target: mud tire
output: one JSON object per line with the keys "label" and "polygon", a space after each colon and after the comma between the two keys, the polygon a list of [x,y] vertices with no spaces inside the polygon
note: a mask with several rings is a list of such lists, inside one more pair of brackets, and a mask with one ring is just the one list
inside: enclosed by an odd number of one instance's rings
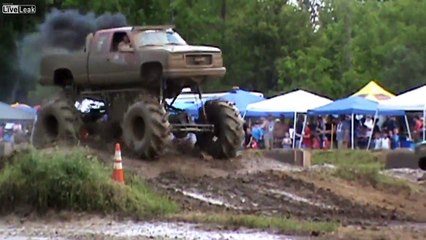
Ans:
{"label": "mud tire", "polygon": [[213,100],[205,102],[205,118],[201,107],[199,111],[199,119],[200,123],[214,124],[214,133],[205,133],[197,134],[197,141],[196,146],[202,151],[204,151],[216,159],[227,159],[236,157],[238,151],[241,147],[244,139],[243,120],[240,116],[239,112],[230,102]]}
{"label": "mud tire", "polygon": [[415,155],[416,159],[418,162],[418,166],[421,170],[426,171],[426,144],[422,143],[420,144],[418,144],[415,148]]}
{"label": "mud tire", "polygon": [[81,125],[81,121],[77,111],[71,103],[65,99],[58,98],[49,102],[43,107],[38,116],[34,127],[34,131],[32,137],[32,143],[35,148],[44,148],[54,144],[59,144],[74,145],[78,144]]}
{"label": "mud tire", "polygon": [[156,159],[162,155],[169,140],[171,129],[167,114],[163,106],[154,98],[145,98],[136,102],[130,106],[124,116],[122,126],[125,145],[133,152],[140,157],[148,160],[152,160]]}

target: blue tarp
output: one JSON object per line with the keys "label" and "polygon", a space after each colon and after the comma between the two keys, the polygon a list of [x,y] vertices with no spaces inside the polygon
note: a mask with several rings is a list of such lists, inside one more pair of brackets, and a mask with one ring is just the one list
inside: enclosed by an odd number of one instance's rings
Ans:
{"label": "blue tarp", "polygon": [[173,104],[174,107],[180,108],[184,110],[189,114],[193,116],[198,116],[198,109],[208,100],[216,99],[225,100],[234,103],[237,108],[240,112],[243,115],[246,110],[247,105],[253,103],[265,100],[265,98],[258,96],[246,91],[242,90],[233,90],[228,93],[222,96],[208,99],[202,101],[204,102],[199,102],[194,104],[186,105],[182,105],[182,107],[178,107],[177,105]]}
{"label": "blue tarp", "polygon": [[[359,96],[354,96],[346,98],[337,100],[331,103],[315,109],[308,111],[308,114],[315,115],[327,115],[331,114],[346,115],[353,114],[370,115],[374,115],[378,109],[378,103]],[[391,110],[381,110],[377,113],[380,115],[405,115],[405,111]]]}

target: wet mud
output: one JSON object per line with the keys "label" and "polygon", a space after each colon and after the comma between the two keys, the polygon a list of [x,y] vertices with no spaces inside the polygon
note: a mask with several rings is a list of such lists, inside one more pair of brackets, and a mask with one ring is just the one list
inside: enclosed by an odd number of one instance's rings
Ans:
{"label": "wet mud", "polygon": [[252,230],[242,228],[234,231],[213,229],[206,229],[206,227],[198,224],[193,224],[181,222],[150,222],[116,221],[106,218],[91,217],[90,218],[77,221],[57,222],[29,222],[21,223],[16,220],[10,222],[0,221],[0,238],[13,240],[36,239],[40,240],[57,239],[112,239],[110,240],[133,239],[143,240],[152,239],[170,240],[174,239],[197,240],[222,240],[226,239],[233,240],[245,240],[254,239],[277,240],[281,239],[296,240],[303,240],[309,238],[295,236],[279,235],[262,231]]}
{"label": "wet mud", "polygon": [[149,183],[178,201],[188,210],[208,211],[213,210],[224,210],[242,213],[250,213],[285,216],[311,220],[338,221],[344,224],[380,224],[397,220],[405,221],[410,219],[403,214],[392,210],[356,203],[335,194],[329,189],[320,188],[311,183],[308,183],[292,177],[283,172],[275,171],[268,171],[245,175],[237,175],[222,177],[213,177],[209,176],[195,177],[183,176],[175,172],[163,173],[154,179],[150,179]]}

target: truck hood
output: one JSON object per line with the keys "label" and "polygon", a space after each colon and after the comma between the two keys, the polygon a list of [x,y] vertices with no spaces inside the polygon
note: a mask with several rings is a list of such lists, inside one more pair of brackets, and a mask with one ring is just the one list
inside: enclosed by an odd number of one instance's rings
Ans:
{"label": "truck hood", "polygon": [[171,53],[175,53],[194,52],[220,52],[220,49],[215,47],[201,46],[181,45],[163,45],[165,46],[153,47],[154,48],[163,49]]}

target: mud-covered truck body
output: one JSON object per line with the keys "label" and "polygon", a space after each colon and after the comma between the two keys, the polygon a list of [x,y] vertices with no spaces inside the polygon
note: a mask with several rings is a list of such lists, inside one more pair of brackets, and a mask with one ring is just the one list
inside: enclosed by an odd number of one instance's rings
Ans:
{"label": "mud-covered truck body", "polygon": [[[225,75],[226,69],[223,65],[221,49],[214,47],[188,45],[182,37],[169,26],[146,26],[142,27],[126,27],[101,30],[87,35],[85,48],[78,51],[68,52],[64,51],[49,53],[42,58],[40,69],[40,84],[46,86],[57,86],[63,89],[60,97],[54,99],[43,107],[36,124],[33,145],[41,147],[60,142],[77,142],[82,131],[99,133],[103,140],[123,141],[126,147],[141,157],[150,159],[159,157],[163,151],[171,134],[178,138],[186,137],[188,133],[195,133],[197,137],[197,146],[203,151],[217,158],[229,158],[235,156],[243,140],[242,120],[237,109],[229,102],[218,100],[207,101],[199,110],[199,117],[194,121],[182,110],[167,104],[166,98],[176,98],[185,87],[197,90],[201,98],[201,85],[209,81],[221,78]],[[74,109],[74,102],[84,98],[96,99],[106,103],[106,117],[101,124],[98,117],[84,117]]]}
{"label": "mud-covered truck body", "polygon": [[[150,88],[159,87],[161,82],[159,78],[162,77],[173,91],[169,92],[166,97],[172,97],[184,87],[190,87],[197,83],[222,78],[227,70],[223,66],[222,55],[220,49],[214,47],[198,46],[190,46],[175,32],[169,28],[160,26],[158,27],[127,27],[103,30],[90,34],[87,38],[85,48],[78,52],[61,53],[51,54],[43,58],[41,62],[41,75],[40,84],[45,85],[55,85],[60,86],[73,85],[81,89],[122,89],[126,87],[141,87]],[[131,47],[125,50],[120,50],[118,46],[125,35],[129,38]]]}

